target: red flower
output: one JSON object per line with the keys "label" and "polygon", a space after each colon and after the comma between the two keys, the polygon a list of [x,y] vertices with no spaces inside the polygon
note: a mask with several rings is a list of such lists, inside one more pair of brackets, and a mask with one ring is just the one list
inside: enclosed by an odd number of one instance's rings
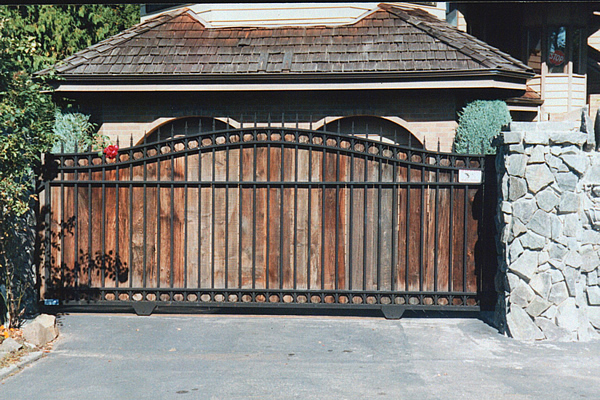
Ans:
{"label": "red flower", "polygon": [[115,159],[117,156],[119,147],[115,145],[110,145],[106,147],[103,152],[106,156],[106,158],[111,159]]}

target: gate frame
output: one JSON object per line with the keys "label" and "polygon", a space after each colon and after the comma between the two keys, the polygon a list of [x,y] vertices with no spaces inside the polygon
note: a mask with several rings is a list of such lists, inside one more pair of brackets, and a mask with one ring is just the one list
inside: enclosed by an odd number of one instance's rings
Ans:
{"label": "gate frame", "polygon": [[[87,293],[106,299],[109,294],[115,299],[124,293],[129,300],[105,300],[76,299],[59,299],[59,305],[55,305],[57,299],[48,299],[45,292],[40,294],[44,306],[54,311],[133,310],[140,315],[148,315],[156,310],[163,312],[178,308],[189,309],[253,308],[302,309],[380,309],[387,318],[400,318],[404,310],[469,311],[479,311],[486,294],[483,290],[490,289],[482,286],[483,266],[475,264],[478,273],[477,293],[467,292],[384,291],[277,289],[264,289],[132,288],[89,288]],[[147,185],[148,181],[95,181],[78,179],[78,169],[88,170],[91,176],[92,169],[104,170],[126,164],[143,163],[154,158],[172,159],[177,155],[206,151],[227,145],[227,149],[234,147],[278,145],[283,148],[285,143],[297,147],[306,146],[323,150],[340,151],[340,147],[329,147],[326,140],[333,138],[338,143],[344,140],[349,141],[353,150],[357,142],[365,144],[365,159],[383,158],[384,149],[392,151],[394,158],[398,159],[399,152],[404,152],[410,161],[414,154],[421,158],[421,162],[403,161],[409,165],[437,169],[439,174],[440,168],[458,171],[457,161],[462,160],[467,169],[481,170],[483,176],[481,184],[462,184],[458,182],[443,182],[447,185],[465,186],[465,199],[470,186],[481,186],[481,217],[477,230],[490,229],[484,225],[491,220],[487,207],[482,206],[488,199],[485,194],[487,184],[495,184],[495,178],[490,182],[489,164],[481,154],[440,153],[436,152],[405,146],[370,139],[357,137],[348,134],[284,127],[274,127],[270,124],[266,127],[248,127],[200,133],[183,137],[175,137],[121,149],[117,163],[106,163],[106,159],[90,152],[46,154],[44,170],[45,207],[49,210],[51,206],[51,186],[59,186],[63,192],[66,185],[72,185],[76,188],[85,186],[114,184],[118,191],[118,187],[130,187],[135,184]],[[44,261],[40,265],[39,272],[47,278],[51,247],[50,238],[51,219],[49,213],[41,212],[45,222]],[[157,187],[183,185],[187,188],[191,181],[156,181]],[[229,141],[233,134],[242,138],[245,132],[251,132],[254,140],[234,142]],[[399,186],[429,186],[435,182],[393,182]],[[135,300],[137,294],[146,300],[151,292],[158,300],[164,293],[170,298],[166,301]],[[67,166],[69,159],[77,166],[79,158],[88,160],[88,165],[83,167]],[[177,294],[187,299],[189,295],[196,295],[197,301],[174,301]],[[201,181],[197,182],[198,187],[224,183],[216,181]],[[212,138],[212,144],[205,146],[200,145],[205,134]],[[301,144],[298,139],[300,135],[308,135],[311,144]],[[69,182],[65,181],[64,173],[74,172],[76,179]],[[366,185],[370,182],[358,182],[344,181],[352,189],[357,185]],[[291,142],[283,140],[286,133],[292,133],[296,140]],[[268,140],[258,141],[258,132],[267,133]],[[268,186],[283,186],[284,182],[267,181]],[[369,155],[367,150],[372,147],[378,148],[377,155]],[[216,138],[223,136],[227,138],[225,144],[218,144]],[[313,144],[313,138],[321,136],[322,145]],[[438,302],[439,298],[448,298],[448,304],[442,306]],[[157,149],[157,155],[148,157],[149,148]],[[140,150],[144,153],[142,159],[135,159],[134,154]],[[272,140],[273,133],[279,133],[282,140]],[[199,143],[197,148],[188,147],[194,139]],[[449,160],[450,166],[441,166],[441,159]],[[177,144],[183,144],[185,149],[178,151],[174,150]],[[121,154],[128,154],[128,161],[120,161]],[[283,296],[291,296],[293,301],[284,303]],[[101,164],[93,165],[93,159],[101,158]],[[321,184],[336,185],[341,183],[320,181]],[[239,181],[238,186],[257,183]],[[166,153],[160,152],[165,145],[171,150]],[[475,168],[470,165],[474,159],[480,167]],[[435,160],[434,164],[426,163],[422,160]],[[251,301],[239,301],[249,295]],[[462,305],[454,305],[455,298]],[[61,176],[60,180],[51,179],[55,176]],[[432,304],[426,304],[427,299],[432,299]],[[76,289],[83,295],[86,290]],[[207,296],[210,301],[200,301]],[[495,271],[495,264],[488,269]],[[271,301],[273,295],[278,301]]]}

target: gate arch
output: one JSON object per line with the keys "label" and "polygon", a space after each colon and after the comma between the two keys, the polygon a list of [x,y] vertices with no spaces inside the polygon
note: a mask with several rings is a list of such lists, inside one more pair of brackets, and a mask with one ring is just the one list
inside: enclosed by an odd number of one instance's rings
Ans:
{"label": "gate arch", "polygon": [[326,121],[324,124],[325,130],[333,132],[339,132],[354,135],[359,137],[370,138],[375,141],[379,140],[383,140],[400,145],[410,146],[419,149],[424,149],[422,142],[406,128],[396,122],[389,119],[377,116],[365,115],[356,115],[337,118],[331,121]]}

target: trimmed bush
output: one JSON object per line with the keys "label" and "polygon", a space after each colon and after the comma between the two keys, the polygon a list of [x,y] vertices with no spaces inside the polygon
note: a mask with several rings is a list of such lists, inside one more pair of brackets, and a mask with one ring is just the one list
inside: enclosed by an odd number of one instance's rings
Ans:
{"label": "trimmed bush", "polygon": [[505,102],[498,100],[491,101],[485,100],[476,100],[466,105],[459,113],[459,123],[454,141],[454,150],[458,153],[472,153],[495,154],[497,149],[492,145],[492,139],[499,134],[503,126],[508,125],[511,121],[511,117]]}

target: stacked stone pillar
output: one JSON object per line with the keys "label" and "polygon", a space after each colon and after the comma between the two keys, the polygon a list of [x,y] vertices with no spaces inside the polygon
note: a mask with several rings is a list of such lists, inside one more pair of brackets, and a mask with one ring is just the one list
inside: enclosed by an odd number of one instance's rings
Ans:
{"label": "stacked stone pillar", "polygon": [[497,161],[500,195],[498,219],[499,271],[496,281],[499,298],[496,315],[499,327],[514,338],[528,340],[586,340],[600,336],[600,217],[600,153],[593,150],[593,135],[582,132],[576,123],[539,122],[535,123],[511,123],[509,131],[503,133]]}

